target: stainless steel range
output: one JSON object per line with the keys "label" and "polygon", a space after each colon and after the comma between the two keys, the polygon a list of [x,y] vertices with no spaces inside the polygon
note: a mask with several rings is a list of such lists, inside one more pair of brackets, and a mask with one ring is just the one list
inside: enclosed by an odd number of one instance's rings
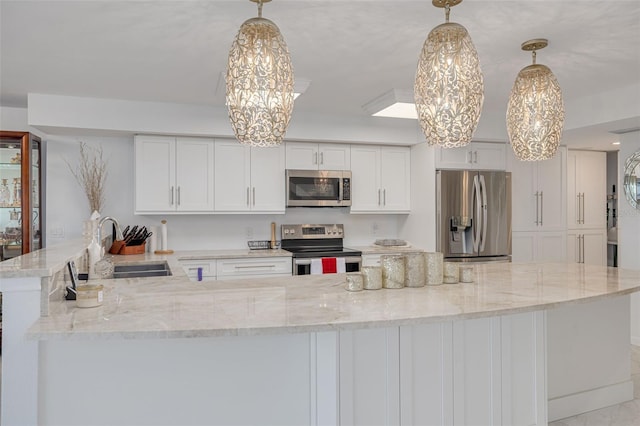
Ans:
{"label": "stainless steel range", "polygon": [[292,252],[293,275],[306,275],[312,273],[312,263],[328,258],[345,259],[345,272],[360,272],[363,252],[343,247],[344,225],[340,224],[323,224],[319,225],[303,224],[301,225],[281,225],[281,233],[282,249]]}

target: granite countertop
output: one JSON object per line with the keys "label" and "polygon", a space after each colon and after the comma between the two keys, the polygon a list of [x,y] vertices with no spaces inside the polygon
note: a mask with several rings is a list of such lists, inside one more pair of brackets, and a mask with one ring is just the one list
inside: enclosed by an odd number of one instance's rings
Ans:
{"label": "granite countertop", "polygon": [[348,292],[344,288],[345,274],[243,279],[205,282],[190,282],[182,273],[170,277],[109,280],[98,281],[105,286],[105,300],[103,306],[87,309],[77,308],[74,301],[52,303],[50,316],[41,318],[29,329],[29,339],[102,339],[173,338],[286,333],[407,325],[501,315],[551,308],[564,304],[576,303],[627,294],[640,290],[640,272],[588,265],[568,263],[522,264],[498,263],[474,265],[475,283],[446,284],[421,288],[388,289]]}

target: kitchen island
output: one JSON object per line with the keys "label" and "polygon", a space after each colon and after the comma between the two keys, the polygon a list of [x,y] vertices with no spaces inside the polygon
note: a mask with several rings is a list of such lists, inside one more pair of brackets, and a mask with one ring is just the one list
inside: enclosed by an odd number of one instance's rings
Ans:
{"label": "kitchen island", "polygon": [[[594,408],[583,401],[598,396],[599,403],[613,404],[632,397],[629,346],[629,294],[640,289],[640,272],[576,264],[505,264],[475,265],[475,283],[350,293],[344,290],[344,274],[202,282],[190,282],[177,263],[180,253],[170,256],[145,256],[145,260],[168,260],[173,277],[105,280],[104,306],[84,310],[60,299],[54,283],[67,261],[81,255],[82,249],[71,244],[66,248],[43,250],[0,265],[6,312],[15,319],[3,351],[2,424],[293,424],[545,424],[551,418]],[[576,383],[552,383],[557,376],[571,381],[572,371],[589,379]],[[566,353],[566,347],[586,353]]]}

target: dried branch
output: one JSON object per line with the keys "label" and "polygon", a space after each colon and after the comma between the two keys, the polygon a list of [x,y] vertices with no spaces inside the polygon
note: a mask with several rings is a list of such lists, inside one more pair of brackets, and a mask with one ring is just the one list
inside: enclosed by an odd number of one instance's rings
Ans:
{"label": "dried branch", "polygon": [[84,190],[88,200],[91,213],[94,211],[100,212],[105,202],[105,185],[108,173],[107,170],[107,164],[103,157],[103,152],[102,147],[94,148],[89,146],[84,142],[79,142],[80,160],[79,164],[77,168],[72,167],[70,163],[65,159],[69,169],[78,183]]}

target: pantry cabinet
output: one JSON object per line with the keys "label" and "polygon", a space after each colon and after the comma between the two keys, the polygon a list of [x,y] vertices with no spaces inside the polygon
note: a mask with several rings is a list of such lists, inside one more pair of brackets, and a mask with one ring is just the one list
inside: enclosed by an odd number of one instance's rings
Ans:
{"label": "pantry cabinet", "polygon": [[512,172],[512,231],[551,231],[566,230],[566,192],[567,188],[566,171],[566,147],[560,147],[553,158],[543,161],[519,161],[511,151],[507,155],[508,170]]}
{"label": "pantry cabinet", "polygon": [[410,213],[410,149],[406,147],[372,146],[363,145],[359,146],[351,145],[352,199],[351,213]]}
{"label": "pantry cabinet", "polygon": [[580,263],[606,266],[607,262],[606,243],[606,230],[570,230],[568,233],[567,244],[568,262]]}
{"label": "pantry cabinet", "polygon": [[514,231],[512,234],[512,262],[553,262],[564,261],[567,256],[567,236],[566,231],[544,232],[538,231],[518,232]]}
{"label": "pantry cabinet", "polygon": [[263,148],[246,146],[234,141],[215,141],[215,212],[240,213],[285,213],[285,150],[283,146]]}
{"label": "pantry cabinet", "polygon": [[569,229],[606,229],[606,153],[602,152],[570,150],[568,154],[567,174],[568,190],[567,204]]}
{"label": "pantry cabinet", "polygon": [[473,142],[466,146],[457,148],[436,148],[436,169],[462,169],[485,170],[505,170],[506,156],[506,145],[502,143]]}
{"label": "pantry cabinet", "polygon": [[135,214],[142,214],[185,212],[201,212],[212,211],[214,206],[214,143],[213,139],[139,135],[135,137]]}
{"label": "pantry cabinet", "polygon": [[313,170],[349,170],[351,165],[351,157],[350,146],[345,144],[317,143],[286,142],[286,169]]}

